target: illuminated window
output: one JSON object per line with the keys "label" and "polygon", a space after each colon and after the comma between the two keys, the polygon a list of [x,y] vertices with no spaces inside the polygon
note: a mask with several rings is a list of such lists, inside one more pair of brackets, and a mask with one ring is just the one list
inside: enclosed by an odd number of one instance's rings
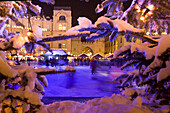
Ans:
{"label": "illuminated window", "polygon": [[62,44],[62,48],[65,48],[66,46],[66,44]]}
{"label": "illuminated window", "polygon": [[118,48],[118,41],[116,39],[115,46],[115,50],[119,49]]}
{"label": "illuminated window", "polygon": [[114,50],[117,50],[118,48],[118,41],[116,40],[114,40]]}
{"label": "illuminated window", "polygon": [[37,18],[37,20],[40,20],[41,19],[39,15]]}
{"label": "illuminated window", "polygon": [[59,28],[57,29],[62,30],[66,30],[66,26],[61,24],[59,24]]}
{"label": "illuminated window", "polygon": [[66,26],[64,24],[63,26],[63,30],[66,30]]}
{"label": "illuminated window", "polygon": [[62,30],[62,24],[59,24],[59,30]]}
{"label": "illuminated window", "polygon": [[131,42],[135,42],[135,37],[132,37],[131,40]]}

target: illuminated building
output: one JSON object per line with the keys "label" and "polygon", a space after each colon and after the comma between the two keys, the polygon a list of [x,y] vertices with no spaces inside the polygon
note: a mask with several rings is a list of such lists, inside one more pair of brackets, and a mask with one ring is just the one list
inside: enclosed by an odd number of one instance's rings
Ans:
{"label": "illuminated building", "polygon": [[[116,50],[123,46],[128,44],[123,37],[124,36],[120,36],[113,42],[111,42],[107,39],[109,38],[101,38],[91,42],[86,42],[85,37],[81,37],[73,39],[58,41],[51,42],[47,42],[47,44],[51,47],[52,51],[54,49],[58,49],[63,50],[69,54],[74,55],[72,56],[77,56],[82,53],[85,53],[91,56],[97,53],[99,53],[104,56],[105,56],[110,53],[113,53],[115,49]],[[42,29],[43,33],[43,37],[45,37],[51,35],[59,35],[65,32],[69,29],[71,28],[72,23],[71,8],[69,7],[54,7],[53,14],[53,19],[48,18],[50,17],[45,17],[35,16],[31,17],[31,25],[36,25],[40,27]],[[20,22],[24,24],[26,27],[24,28],[21,26],[14,25],[16,24],[10,20],[6,23],[8,31],[14,33],[23,33],[27,32],[30,28],[29,24],[28,23],[28,18],[24,17],[26,18],[18,18]],[[37,46],[37,47],[34,51],[34,56],[38,56],[43,54],[46,52],[41,46]],[[22,48],[19,53],[19,55],[27,54],[23,48]],[[141,41],[138,42],[141,43]]]}

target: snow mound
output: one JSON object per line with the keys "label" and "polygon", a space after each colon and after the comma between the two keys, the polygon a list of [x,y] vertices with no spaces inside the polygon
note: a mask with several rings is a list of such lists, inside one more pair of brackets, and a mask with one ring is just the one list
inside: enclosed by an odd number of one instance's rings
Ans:
{"label": "snow mound", "polygon": [[71,72],[69,71],[74,72],[76,71],[74,67],[70,66],[67,65],[65,69],[65,71]]}
{"label": "snow mound", "polygon": [[133,102],[127,98],[119,94],[114,94],[110,97],[107,97],[97,98],[90,100],[84,103],[77,102],[71,101],[67,101],[57,102],[47,105],[43,105],[39,111],[36,113],[152,113],[152,111],[148,108],[147,107],[142,105],[141,102],[142,102],[142,98],[141,97],[137,97]]}

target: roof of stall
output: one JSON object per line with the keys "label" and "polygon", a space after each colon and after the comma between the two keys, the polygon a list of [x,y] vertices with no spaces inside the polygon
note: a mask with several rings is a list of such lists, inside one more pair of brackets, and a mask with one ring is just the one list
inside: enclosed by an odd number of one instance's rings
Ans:
{"label": "roof of stall", "polygon": [[103,56],[101,54],[97,53],[93,55],[92,58],[99,58],[99,57],[103,58]]}
{"label": "roof of stall", "polygon": [[77,56],[78,57],[89,57],[87,54],[83,53]]}
{"label": "roof of stall", "polygon": [[63,50],[53,50],[53,52],[52,50],[53,54],[50,52],[49,51],[42,55],[62,55],[60,56],[65,55],[69,55]]}

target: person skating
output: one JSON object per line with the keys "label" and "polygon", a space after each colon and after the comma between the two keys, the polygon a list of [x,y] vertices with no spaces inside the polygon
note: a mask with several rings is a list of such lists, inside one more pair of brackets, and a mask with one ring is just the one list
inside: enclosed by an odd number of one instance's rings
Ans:
{"label": "person skating", "polygon": [[91,73],[94,74],[95,74],[96,66],[96,62],[93,58],[91,61],[90,67],[91,69]]}

